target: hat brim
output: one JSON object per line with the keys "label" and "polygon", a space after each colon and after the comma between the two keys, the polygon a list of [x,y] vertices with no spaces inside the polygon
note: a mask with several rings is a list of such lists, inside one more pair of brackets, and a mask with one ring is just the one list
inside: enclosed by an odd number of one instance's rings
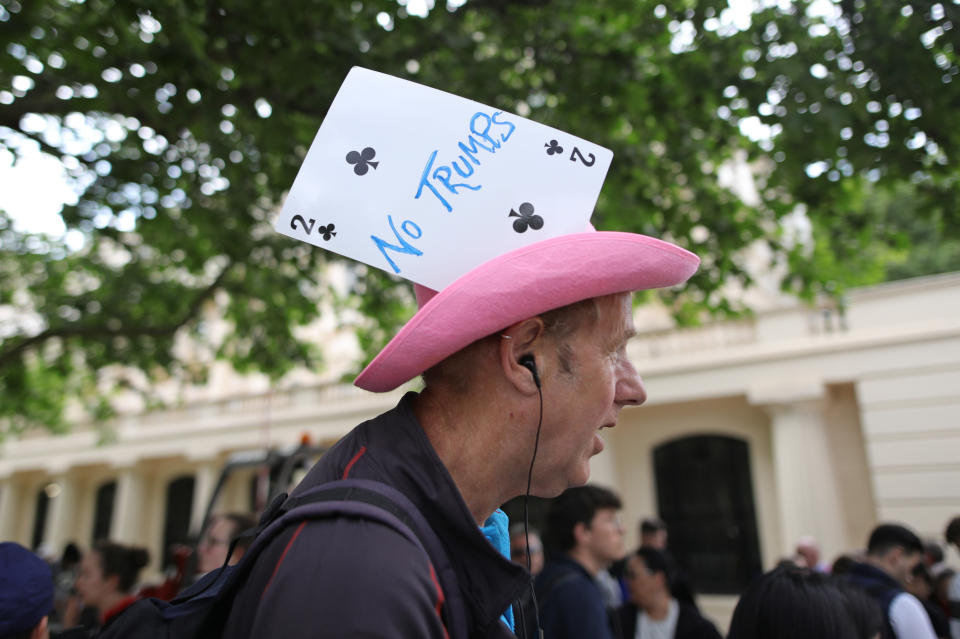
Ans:
{"label": "hat brim", "polygon": [[670,243],[643,235],[619,232],[586,232],[560,236],[531,244],[494,258],[475,268],[432,297],[411,319],[356,378],[355,386],[375,392],[391,391],[475,341],[520,321],[559,307],[602,295],[674,286],[684,282],[696,271],[700,260],[696,255]]}

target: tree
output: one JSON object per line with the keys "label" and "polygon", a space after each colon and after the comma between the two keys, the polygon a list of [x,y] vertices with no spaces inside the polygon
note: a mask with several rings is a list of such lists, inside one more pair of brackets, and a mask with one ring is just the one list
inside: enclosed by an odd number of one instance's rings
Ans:
{"label": "tree", "polygon": [[[241,370],[261,370],[277,378],[296,365],[320,366],[320,352],[293,337],[293,329],[317,318],[322,301],[354,305],[371,320],[358,328],[367,354],[375,351],[411,311],[411,292],[386,275],[356,264],[351,297],[336,296],[325,281],[326,267],[337,258],[275,234],[269,225],[341,81],[351,66],[361,65],[435,86],[575,133],[614,149],[614,161],[594,217],[595,226],[642,232],[676,241],[704,257],[703,267],[684,290],[662,293],[681,321],[694,321],[706,310],[721,314],[743,311],[720,290],[730,279],[750,283],[738,251],[755,241],[767,241],[792,268],[785,286],[803,295],[844,287],[853,265],[875,241],[894,243],[902,230],[863,199],[890,184],[908,183],[916,194],[917,214],[954,239],[958,234],[957,107],[956,4],[924,3],[781,2],[739,19],[723,0],[686,0],[671,7],[644,0],[585,2],[581,0],[476,0],[421,11],[385,0],[291,0],[272,10],[259,3],[186,0],[0,0],[0,32],[7,49],[0,57],[0,141],[14,155],[30,143],[61,159],[82,196],[61,214],[80,250],[60,239],[17,232],[8,216],[0,214],[0,305],[20,320],[0,335],[0,433],[38,423],[61,427],[64,400],[77,397],[106,413],[110,388],[125,380],[105,373],[119,362],[152,378],[203,372],[175,354],[175,337],[185,335]],[[740,152],[761,170],[758,202],[745,202],[717,182],[718,169]],[[802,206],[815,228],[814,247],[790,243],[777,221]],[[213,304],[234,329],[222,341],[205,334],[202,311]]]}

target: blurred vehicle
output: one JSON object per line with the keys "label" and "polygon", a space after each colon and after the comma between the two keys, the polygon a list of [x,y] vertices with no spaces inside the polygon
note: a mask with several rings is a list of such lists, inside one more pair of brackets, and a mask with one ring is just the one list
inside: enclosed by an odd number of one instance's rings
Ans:
{"label": "blurred vehicle", "polygon": [[305,434],[298,446],[284,449],[276,448],[239,452],[232,455],[224,465],[206,507],[200,528],[191,532],[189,543],[176,545],[168,550],[171,554],[170,568],[164,581],[158,584],[144,586],[137,594],[141,597],[152,597],[169,600],[184,588],[190,585],[196,577],[197,555],[197,545],[212,516],[220,512],[233,511],[250,512],[258,517],[277,495],[290,492],[303,478],[328,447],[314,444]]}

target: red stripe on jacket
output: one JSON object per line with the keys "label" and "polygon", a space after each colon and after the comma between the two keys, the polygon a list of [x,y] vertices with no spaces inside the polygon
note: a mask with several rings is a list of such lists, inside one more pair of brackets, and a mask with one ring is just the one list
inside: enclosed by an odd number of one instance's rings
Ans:
{"label": "red stripe on jacket", "polygon": [[359,450],[348,463],[346,466],[341,479],[347,479],[350,472],[355,463],[364,455],[367,449],[366,446],[362,446]]}
{"label": "red stripe on jacket", "polygon": [[265,587],[261,594],[260,600],[262,600],[270,586],[287,554],[294,542],[301,532],[307,522],[306,521],[302,521],[287,544],[278,560],[272,573]]}

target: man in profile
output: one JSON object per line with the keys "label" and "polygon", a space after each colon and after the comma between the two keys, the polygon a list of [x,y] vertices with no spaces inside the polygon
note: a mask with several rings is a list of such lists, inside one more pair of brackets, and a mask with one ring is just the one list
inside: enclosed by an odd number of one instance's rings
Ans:
{"label": "man in profile", "polygon": [[616,494],[606,488],[588,485],[568,489],[551,503],[546,531],[548,558],[545,568],[536,581],[536,591],[541,613],[541,623],[545,636],[554,639],[570,639],[587,637],[602,639],[618,637],[611,624],[614,617],[596,580],[598,574],[623,555],[624,530],[619,518],[621,502]]}
{"label": "man in profile", "polygon": [[[372,392],[389,392],[422,375],[423,390],[407,393],[394,408],[354,428],[320,459],[290,497],[294,499],[336,480],[369,480],[400,494],[427,523],[449,559],[449,569],[402,532],[361,517],[340,517],[305,521],[282,532],[263,550],[233,605],[226,636],[328,637],[378,636],[422,638],[515,637],[514,604],[530,586],[530,573],[511,561],[507,517],[498,507],[520,495],[552,497],[588,481],[590,458],[603,450],[602,429],[614,427],[621,409],[645,401],[643,382],[627,356],[627,342],[635,333],[631,291],[679,285],[695,272],[699,258],[677,246],[639,234],[593,231],[587,224],[599,184],[550,178],[551,194],[572,214],[567,231],[545,239],[535,234],[544,220],[527,230],[527,217],[510,222],[510,205],[532,212],[528,175],[517,176],[517,162],[503,165],[499,180],[484,182],[483,194],[496,193],[505,204],[503,234],[488,231],[499,214],[461,194],[456,215],[437,217],[407,190],[396,190],[396,202],[383,201],[387,182],[366,182],[357,198],[379,194],[366,225],[358,222],[352,242],[375,241],[379,249],[372,263],[385,267],[381,257],[403,255],[444,283],[439,291],[416,285],[419,310],[353,382]],[[339,200],[316,198],[361,175],[344,163],[344,126],[368,132],[370,123],[391,115],[376,110],[405,96],[420,96],[408,103],[411,115],[423,116],[435,103],[436,117],[465,105],[440,92],[403,85],[367,70],[354,69],[345,84],[344,110],[336,99],[317,138],[330,143],[316,152],[317,165],[305,165],[293,187],[313,208],[336,207]],[[402,201],[436,224],[424,229],[408,219],[400,227],[420,245],[390,244],[371,234],[374,223],[392,222]],[[464,112],[501,126],[497,145],[526,124],[502,112],[486,115],[472,102]],[[477,246],[498,249],[452,269],[452,257],[470,255]],[[398,87],[374,100],[361,87]],[[349,236],[338,220],[338,243]],[[312,167],[330,167],[331,175],[319,175]],[[512,145],[490,162],[510,157]],[[474,247],[463,246],[463,237],[478,241]],[[388,174],[386,158],[377,176]],[[352,108],[375,106],[371,114]],[[442,229],[459,231],[452,240]],[[390,257],[393,274],[402,272]]]}
{"label": "man in profile", "polygon": [[920,538],[906,527],[896,524],[881,524],[874,529],[869,537],[866,557],[863,562],[854,563],[845,574],[845,578],[862,588],[878,602],[883,613],[887,636],[898,639],[937,639],[929,618],[921,603],[912,595],[905,591],[904,586],[915,567],[922,559],[924,548]]}

